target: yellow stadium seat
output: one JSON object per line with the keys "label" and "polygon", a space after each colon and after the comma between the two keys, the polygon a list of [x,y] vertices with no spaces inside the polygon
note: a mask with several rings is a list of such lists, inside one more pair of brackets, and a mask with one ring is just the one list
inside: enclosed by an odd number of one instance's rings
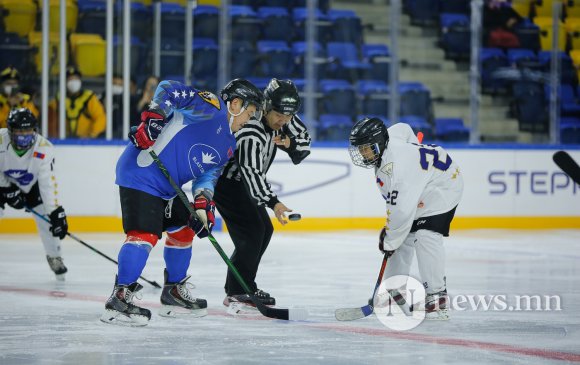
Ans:
{"label": "yellow stadium seat", "polygon": [[136,3],[140,3],[146,6],[150,6],[152,4],[152,0],[133,0],[132,2]]}
{"label": "yellow stadium seat", "polygon": [[579,78],[580,78],[580,50],[573,50],[570,52],[570,56],[572,59],[573,63],[576,68],[576,71]]}
{"label": "yellow stadium seat", "polygon": [[[541,4],[540,5],[540,1],[538,1],[534,3],[535,13],[537,17],[551,17],[553,13],[553,4],[559,2],[559,3],[563,3],[562,1],[558,0],[541,0]],[[562,8],[561,12],[562,10],[563,12],[563,6]]]}
{"label": "yellow stadium seat", "polygon": [[529,0],[514,0],[511,5],[512,8],[521,16],[525,18],[528,18],[530,13],[531,5],[531,1]]}
{"label": "yellow stadium seat", "polygon": [[[541,46],[542,50],[551,50],[552,46],[552,18],[546,17],[534,17],[534,22],[540,29],[540,38]],[[566,30],[563,23],[559,22],[558,41],[558,47],[561,51],[566,49],[566,39],[567,37]]]}
{"label": "yellow stadium seat", "polygon": [[167,3],[175,3],[180,5],[184,7],[188,6],[187,5],[187,0],[162,0],[162,2]]}
{"label": "yellow stadium seat", "polygon": [[198,0],[197,3],[197,5],[211,5],[219,7],[221,6],[221,0]]}
{"label": "yellow stadium seat", "polygon": [[20,36],[25,37],[35,28],[36,20],[37,8],[35,4],[32,0],[0,0],[0,7],[4,8],[8,13],[4,18],[5,28],[6,32],[11,32],[16,33]]}
{"label": "yellow stadium seat", "polygon": [[567,17],[578,18],[580,18],[580,0],[568,0],[566,4],[566,13]]}
{"label": "yellow stadium seat", "polygon": [[570,40],[570,49],[580,49],[580,18],[573,18],[567,17],[565,24],[566,31]]}
{"label": "yellow stadium seat", "polygon": [[[72,0],[66,0],[66,27],[67,33],[75,32],[76,28],[78,19],[78,9],[76,1]],[[59,32],[60,28],[60,0],[50,0],[50,32]]]}
{"label": "yellow stadium seat", "polygon": [[[49,43],[50,51],[49,49],[50,75],[58,75],[59,71],[59,65],[60,55],[59,51],[60,47],[60,41],[58,33],[49,33]],[[34,56],[34,62],[36,66],[37,72],[40,74],[42,71],[42,32],[31,32],[28,37],[29,41],[29,44],[37,49],[37,51]]]}
{"label": "yellow stadium seat", "polygon": [[106,43],[98,34],[71,34],[70,40],[71,44],[72,57],[75,64],[83,75],[91,77],[101,76],[105,74],[106,66]]}

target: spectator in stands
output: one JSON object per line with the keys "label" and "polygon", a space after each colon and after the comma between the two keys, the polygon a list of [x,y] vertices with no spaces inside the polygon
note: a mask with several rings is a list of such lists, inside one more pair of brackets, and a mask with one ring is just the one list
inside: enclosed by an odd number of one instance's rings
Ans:
{"label": "spectator in stands", "polygon": [[[124,95],[123,76],[114,73],[112,81],[112,93],[113,97],[112,104],[112,118],[113,138],[120,139],[127,137],[123,134],[123,105]],[[139,100],[139,95],[137,95],[137,88],[135,80],[131,77],[130,84],[130,99],[129,126],[138,125],[140,121],[140,113],[136,109],[136,105]],[[106,96],[105,92],[101,100],[105,107]]]}
{"label": "spectator in stands", "polygon": [[[73,66],[69,66],[66,71],[67,79],[66,112],[66,132],[65,134],[67,138],[97,138],[103,136],[106,126],[106,117],[104,108],[98,97],[92,90],[82,89],[81,72]],[[56,138],[59,134],[58,131],[59,123],[58,118],[59,94],[49,105],[49,135]]]}
{"label": "spectator in stands", "polygon": [[37,119],[39,116],[39,111],[33,103],[30,95],[21,92],[19,83],[20,81],[20,75],[17,69],[13,67],[8,67],[0,72],[0,128],[7,128],[7,119],[11,110],[23,108],[28,108]]}
{"label": "spectator in stands", "polygon": [[[157,76],[152,75],[147,78],[141,91],[141,95],[139,100],[136,106],[136,111],[139,116],[141,112],[146,109],[148,105],[151,101],[153,99],[154,93],[158,84],[159,84],[159,80]],[[137,119],[132,123],[137,123],[134,125],[137,125],[141,122]]]}
{"label": "spectator in stands", "polygon": [[511,6],[507,0],[486,0],[483,12],[483,21],[484,39],[488,39],[486,43],[488,47],[511,48],[517,48],[521,46],[518,38],[514,32],[516,27],[523,19]]}

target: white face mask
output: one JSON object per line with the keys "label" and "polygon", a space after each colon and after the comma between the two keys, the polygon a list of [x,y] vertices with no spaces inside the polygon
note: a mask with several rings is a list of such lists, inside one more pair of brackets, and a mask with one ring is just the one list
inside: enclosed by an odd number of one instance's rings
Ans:
{"label": "white face mask", "polygon": [[112,94],[115,95],[119,95],[123,93],[123,86],[121,85],[112,85]]}
{"label": "white face mask", "polygon": [[78,92],[81,88],[82,82],[81,84],[81,80],[77,79],[72,79],[74,80],[69,80],[67,83],[67,88],[70,93],[74,93]]}
{"label": "white face mask", "polygon": [[8,96],[12,96],[12,94],[13,90],[18,89],[18,86],[16,85],[5,85],[3,89],[5,95]]}

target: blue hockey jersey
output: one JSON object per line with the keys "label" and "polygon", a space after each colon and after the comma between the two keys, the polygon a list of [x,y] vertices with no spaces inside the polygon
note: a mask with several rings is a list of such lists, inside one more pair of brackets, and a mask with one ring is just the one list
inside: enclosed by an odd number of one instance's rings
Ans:
{"label": "blue hockey jersey", "polygon": [[[161,108],[167,117],[168,122],[154,144],[153,149],[166,167],[170,175],[179,186],[192,182],[192,191],[207,189],[213,191],[225,164],[233,155],[236,147],[236,140],[227,120],[227,107],[222,100],[210,92],[198,90],[174,81],[162,81],[157,88],[151,105]],[[140,150],[130,143],[125,149],[118,161],[116,168],[116,185],[139,190],[166,199],[172,199],[176,194],[168,181],[150,156],[148,152]]]}

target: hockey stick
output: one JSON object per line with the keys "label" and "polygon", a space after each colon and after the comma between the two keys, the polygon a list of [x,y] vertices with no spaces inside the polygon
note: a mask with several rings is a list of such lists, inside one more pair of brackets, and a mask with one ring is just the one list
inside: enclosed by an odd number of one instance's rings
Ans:
{"label": "hockey stick", "polygon": [[[253,302],[260,313],[267,317],[285,320],[301,320],[306,319],[307,312],[300,310],[293,310],[277,308],[272,308],[265,305],[258,299],[255,296],[236,268],[211,233],[209,233],[208,238],[223,260],[234,275],[234,276],[243,289]],[[179,198],[187,208],[189,212],[193,217],[198,217],[197,216],[187,197],[183,191],[175,182],[162,162],[151,147],[147,151],[169,182]]]}
{"label": "hockey stick", "polygon": [[385,253],[382,263],[381,267],[373,293],[370,303],[364,306],[356,308],[340,308],[335,310],[335,318],[340,321],[350,321],[360,319],[368,316],[372,314],[374,310],[373,304],[372,304],[382,281],[382,280],[387,263],[389,257]]}
{"label": "hockey stick", "polygon": [[580,167],[568,153],[564,151],[559,151],[553,154],[553,160],[559,168],[563,170],[576,184],[580,184]]}
{"label": "hockey stick", "polygon": [[[85,242],[73,234],[69,232],[65,233],[73,239],[83,245],[110,261],[118,265],[117,261],[111,258]],[[27,207],[24,208],[45,221],[50,224],[50,220],[49,220],[43,215],[42,215],[34,210],[34,209]],[[162,288],[157,282],[148,280],[142,276],[138,276],[143,280],[148,283],[157,288]]]}

